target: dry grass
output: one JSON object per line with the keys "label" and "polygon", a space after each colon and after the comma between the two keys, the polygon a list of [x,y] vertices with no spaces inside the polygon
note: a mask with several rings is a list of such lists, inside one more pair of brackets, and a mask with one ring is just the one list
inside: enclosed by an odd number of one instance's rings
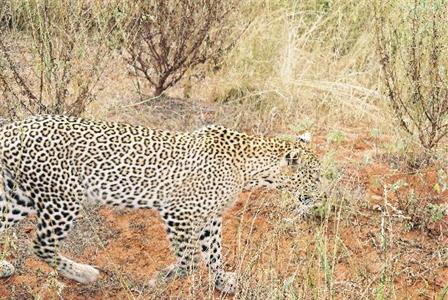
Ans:
{"label": "dry grass", "polygon": [[[373,8],[369,1],[336,1],[314,0],[300,1],[252,0],[243,2],[232,25],[237,31],[251,23],[221,65],[208,64],[192,71],[191,77],[168,91],[166,99],[141,98],[141,94],[150,94],[151,86],[139,85],[118,53],[107,65],[94,101],[87,107],[84,116],[175,130],[193,130],[206,124],[217,123],[252,133],[290,137],[309,129],[314,135],[313,146],[323,162],[329,197],[308,219],[300,219],[293,213],[289,196],[273,192],[245,194],[225,216],[224,251],[228,269],[241,273],[241,284],[235,299],[445,299],[448,292],[447,210],[448,148],[442,144],[430,166],[419,164],[418,146],[397,127],[391,115],[381,87],[380,67],[375,49]],[[5,291],[11,299],[30,298],[45,299],[62,297],[66,299],[94,298],[145,299],[223,299],[232,298],[214,291],[203,268],[188,278],[152,289],[148,284],[149,277],[173,261],[160,220],[153,212],[114,212],[108,209],[93,207],[86,210],[75,231],[64,250],[70,256],[101,267],[106,272],[97,283],[84,286],[57,277],[27,251],[33,231],[32,220],[22,226],[26,233],[8,235],[4,255],[14,259],[18,267],[17,276],[1,282],[0,295]],[[191,99],[183,99],[184,90],[191,87]]]}

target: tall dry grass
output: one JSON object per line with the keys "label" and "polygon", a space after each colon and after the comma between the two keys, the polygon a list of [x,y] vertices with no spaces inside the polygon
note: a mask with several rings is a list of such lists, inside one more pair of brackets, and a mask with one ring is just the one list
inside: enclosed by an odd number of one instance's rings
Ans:
{"label": "tall dry grass", "polygon": [[[372,45],[375,41],[372,32],[373,20],[369,1],[285,1],[251,1],[245,3],[242,13],[244,19],[248,18],[253,20],[234,50],[227,57],[220,71],[207,81],[208,88],[204,97],[226,102],[253,104],[255,108],[262,108],[266,112],[265,116],[274,115],[282,118],[271,117],[280,128],[300,126],[301,119],[310,114],[323,126],[331,122],[354,122],[367,119],[376,120],[379,113],[377,105],[381,97],[378,91],[378,82],[379,68]],[[204,88],[200,83],[198,89]]]}

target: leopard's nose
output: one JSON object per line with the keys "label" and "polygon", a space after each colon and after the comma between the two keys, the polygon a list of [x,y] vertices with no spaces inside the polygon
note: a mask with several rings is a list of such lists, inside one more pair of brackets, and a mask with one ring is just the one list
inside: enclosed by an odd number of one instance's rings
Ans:
{"label": "leopard's nose", "polygon": [[307,205],[313,202],[313,198],[309,195],[300,195],[299,198],[299,200],[302,204]]}

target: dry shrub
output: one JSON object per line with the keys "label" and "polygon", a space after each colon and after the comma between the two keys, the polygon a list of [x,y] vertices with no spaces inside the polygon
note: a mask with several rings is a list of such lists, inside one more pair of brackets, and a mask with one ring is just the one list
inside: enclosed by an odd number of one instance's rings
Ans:
{"label": "dry shrub", "polygon": [[129,55],[127,61],[133,67],[135,74],[144,78],[154,89],[154,96],[160,96],[162,92],[176,84],[185,74],[189,70],[207,61],[219,59],[226,50],[233,44],[229,36],[229,31],[227,20],[234,9],[233,1],[207,0],[153,0],[151,1],[139,1],[135,8],[133,20],[129,26],[130,38],[127,49]]}
{"label": "dry shrub", "polygon": [[115,12],[119,6],[115,2],[91,1],[62,1],[48,0],[46,1],[30,1],[19,4],[11,2],[10,6],[16,9],[8,11],[11,15],[6,22],[10,27],[2,26],[0,33],[0,92],[7,106],[11,117],[15,117],[20,111],[27,114],[45,113],[68,114],[78,115],[82,113],[88,104],[95,100],[95,88],[101,77],[104,67],[104,62],[111,56],[113,43],[112,34],[116,26]]}
{"label": "dry shrub", "polygon": [[[401,128],[408,134],[417,138],[421,146],[427,149],[434,149],[448,134],[448,80],[447,65],[448,50],[446,46],[448,41],[448,7],[445,1],[416,1],[412,3],[404,2],[396,4],[385,4],[381,3],[376,5],[376,31],[378,50],[383,73],[383,81],[388,97],[389,103]],[[402,13],[394,13],[398,9]]]}

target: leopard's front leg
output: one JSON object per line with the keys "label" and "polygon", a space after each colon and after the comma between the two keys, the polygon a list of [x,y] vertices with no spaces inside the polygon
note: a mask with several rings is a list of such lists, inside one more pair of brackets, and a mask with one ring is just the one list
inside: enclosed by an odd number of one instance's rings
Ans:
{"label": "leopard's front leg", "polygon": [[231,272],[225,272],[223,266],[221,244],[221,238],[222,218],[220,215],[209,220],[201,231],[199,236],[201,251],[208,269],[214,277],[215,284],[217,289],[225,293],[235,293],[237,282],[237,277],[235,273]]}
{"label": "leopard's front leg", "polygon": [[165,268],[157,273],[153,281],[167,283],[177,278],[185,277],[194,270],[196,269],[199,261],[199,252],[196,243],[195,229],[193,224],[195,220],[193,215],[177,215],[172,211],[166,211],[162,213],[171,247],[177,259],[176,263]]}

